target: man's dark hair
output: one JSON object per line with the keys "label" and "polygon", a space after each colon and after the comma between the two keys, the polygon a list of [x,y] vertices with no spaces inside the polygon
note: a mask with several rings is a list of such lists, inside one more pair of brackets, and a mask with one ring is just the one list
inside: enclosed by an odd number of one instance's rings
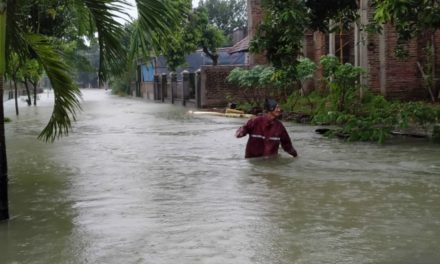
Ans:
{"label": "man's dark hair", "polygon": [[276,101],[273,99],[266,99],[264,105],[264,109],[269,112],[270,112],[274,111],[277,105],[278,105],[277,101]]}

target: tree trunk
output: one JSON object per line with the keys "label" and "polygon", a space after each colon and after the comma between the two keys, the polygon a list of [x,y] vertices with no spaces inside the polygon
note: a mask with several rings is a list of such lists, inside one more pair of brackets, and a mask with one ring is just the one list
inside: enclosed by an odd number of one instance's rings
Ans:
{"label": "tree trunk", "polygon": [[29,107],[30,106],[31,106],[32,103],[30,91],[27,79],[26,78],[24,82],[26,90],[28,99],[26,101]]}
{"label": "tree trunk", "polygon": [[213,66],[216,66],[218,64],[218,60],[219,56],[218,54],[211,53],[207,47],[203,47],[203,52],[209,57],[210,57],[213,62]]}
{"label": "tree trunk", "polygon": [[213,54],[211,58],[213,61],[213,66],[217,66],[218,65],[218,61],[219,55],[215,54],[214,55]]}
{"label": "tree trunk", "polygon": [[17,117],[19,115],[18,100],[18,90],[17,83],[14,79],[14,83],[15,97],[15,105],[16,113]]}
{"label": "tree trunk", "polygon": [[5,135],[4,112],[3,104],[4,84],[4,76],[6,69],[5,59],[6,51],[6,7],[7,1],[0,1],[0,105],[0,171],[0,221],[5,220],[9,218],[8,195],[8,176],[7,159],[6,152]]}
{"label": "tree trunk", "polygon": [[37,104],[37,90],[38,82],[31,82],[31,83],[33,86],[34,99],[33,104],[35,107]]}
{"label": "tree trunk", "polygon": [[4,220],[9,218],[8,195],[8,178],[7,159],[6,154],[5,135],[4,112],[3,105],[4,83],[3,74],[0,74],[0,104],[1,102],[0,109],[0,221]]}

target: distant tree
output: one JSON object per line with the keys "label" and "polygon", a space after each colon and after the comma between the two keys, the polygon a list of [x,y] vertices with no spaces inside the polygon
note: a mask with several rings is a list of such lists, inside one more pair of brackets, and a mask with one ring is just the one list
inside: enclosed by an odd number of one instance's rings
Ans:
{"label": "distant tree", "polygon": [[172,71],[176,71],[178,67],[184,64],[185,60],[185,56],[197,49],[197,45],[196,40],[201,37],[199,30],[195,28],[188,30],[192,15],[191,7],[191,3],[187,2],[185,6],[185,18],[180,23],[179,27],[175,28],[172,34],[166,37],[163,43],[161,52],[167,60],[167,64],[168,68]]}
{"label": "distant tree", "polygon": [[[24,75],[24,80],[27,90],[29,90],[27,86],[29,82],[32,86],[33,90],[33,105],[37,105],[37,90],[39,83],[42,78],[44,71],[43,66],[35,59],[30,59],[32,60],[27,60],[25,63],[24,69],[25,71],[23,75]],[[28,100],[30,100],[29,95],[28,96]],[[28,103],[30,106],[30,101]]]}
{"label": "distant tree", "polygon": [[225,38],[222,30],[215,25],[210,24],[208,17],[208,13],[206,9],[202,7],[197,7],[193,12],[188,25],[187,32],[196,31],[193,36],[197,37],[194,40],[197,46],[202,48],[203,52],[212,60],[214,66],[218,64],[218,57],[217,48],[221,46],[225,43]]}
{"label": "distant tree", "polygon": [[17,53],[11,53],[9,58],[9,62],[6,69],[6,74],[9,79],[12,80],[14,87],[14,93],[15,109],[17,117],[19,115],[18,98],[19,95],[18,90],[18,82],[20,81],[21,77],[20,71],[20,67],[22,67],[22,63]]}
{"label": "distant tree", "polygon": [[207,11],[204,7],[199,7],[194,9],[187,14],[187,19],[183,21],[181,27],[174,32],[173,35],[170,35],[163,44],[163,48],[162,53],[166,59],[169,68],[173,71],[185,63],[185,56],[193,52],[198,48],[201,48],[206,55],[213,61],[213,65],[218,65],[218,59],[217,48],[221,46],[225,41],[225,38],[222,31],[215,26],[209,23]]}
{"label": "distant tree", "polygon": [[251,51],[265,53],[269,62],[273,64],[276,68],[282,68],[293,74],[301,54],[303,35],[306,30],[318,30],[324,32],[331,32],[340,31],[350,28],[352,24],[358,17],[357,13],[358,5],[356,0],[337,0],[333,1],[323,0],[309,0],[305,1],[297,0],[287,0],[283,1],[271,0],[262,0],[262,6],[264,10],[263,20],[257,30],[256,36],[251,43]]}
{"label": "distant tree", "polygon": [[302,46],[302,42],[306,28],[310,21],[308,15],[308,11],[304,1],[294,0],[276,1],[278,0],[267,0],[263,2],[264,14],[262,22],[258,28],[255,36],[251,43],[251,52],[261,53],[265,52],[268,61],[272,63],[275,68],[283,68],[293,74],[294,73],[298,58],[301,53]]}
{"label": "distant tree", "polygon": [[[342,23],[345,28],[350,27],[351,25],[358,17],[357,10],[358,12],[358,5],[357,0],[335,0],[331,1],[325,0],[306,0],[306,6],[308,10],[309,18],[309,23],[308,28],[325,32],[330,32],[335,30],[334,25],[338,23]],[[332,24],[329,22],[333,20]]]}
{"label": "distant tree", "polygon": [[397,0],[374,0],[373,5],[375,9],[374,18],[377,22],[382,23],[391,22],[398,33],[399,39],[404,41],[412,38],[427,31],[433,32],[440,28],[440,5],[438,1],[426,0],[396,1]]}
{"label": "distant tree", "polygon": [[207,9],[208,15],[209,23],[214,25],[220,29],[228,36],[232,34],[234,30],[247,28],[247,0],[201,0],[199,3],[199,7],[203,7]]}

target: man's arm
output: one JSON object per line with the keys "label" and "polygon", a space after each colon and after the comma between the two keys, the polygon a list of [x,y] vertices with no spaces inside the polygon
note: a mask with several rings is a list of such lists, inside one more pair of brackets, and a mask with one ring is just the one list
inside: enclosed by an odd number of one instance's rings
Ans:
{"label": "man's arm", "polygon": [[239,138],[246,136],[251,130],[252,129],[253,121],[254,119],[252,118],[244,125],[237,129],[236,133],[235,134],[236,137]]}
{"label": "man's arm", "polygon": [[282,149],[294,157],[296,157],[298,156],[297,152],[293,146],[289,135],[284,127],[283,126],[283,131],[280,138]]}

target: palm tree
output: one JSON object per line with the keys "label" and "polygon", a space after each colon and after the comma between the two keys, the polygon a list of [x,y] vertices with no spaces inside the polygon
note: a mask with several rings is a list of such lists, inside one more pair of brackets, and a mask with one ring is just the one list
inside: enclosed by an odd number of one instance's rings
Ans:
{"label": "palm tree", "polygon": [[[72,36],[72,31],[64,29],[49,28],[40,26],[40,21],[36,18],[29,19],[29,12],[51,2],[47,0],[42,2],[27,0],[0,0],[0,141],[0,220],[9,219],[8,196],[8,172],[6,154],[3,101],[4,85],[4,75],[6,70],[9,55],[13,53],[18,54],[21,60],[36,59],[41,63],[51,83],[54,93],[54,106],[50,120],[39,136],[42,140],[51,141],[68,134],[77,112],[80,108],[80,91],[70,76],[70,70],[58,48],[60,42]],[[75,25],[74,38],[86,34],[93,36],[96,32],[100,50],[100,63],[98,75],[100,82],[105,81],[111,71],[126,54],[120,44],[120,38],[122,34],[122,25],[114,19],[125,15],[124,9],[128,6],[125,0],[74,0],[65,2],[65,8],[58,12],[62,12],[62,19],[72,19]],[[139,24],[144,33],[142,42],[146,45],[158,44],[162,36],[166,35],[181,15],[175,0],[136,0],[139,14]]]}

